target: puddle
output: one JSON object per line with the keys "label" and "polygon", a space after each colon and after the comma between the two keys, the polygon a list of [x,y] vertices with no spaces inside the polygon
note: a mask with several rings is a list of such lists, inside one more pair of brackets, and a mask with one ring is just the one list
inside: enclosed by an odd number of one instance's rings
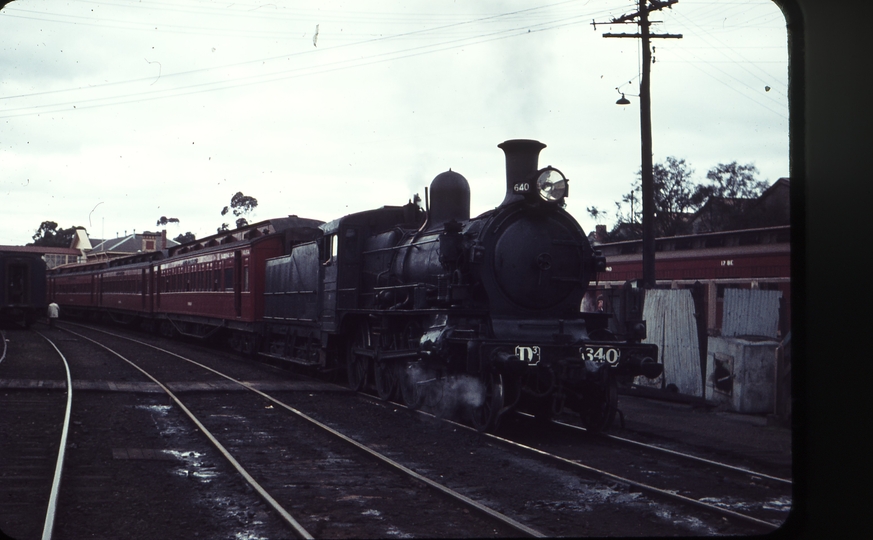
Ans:
{"label": "puddle", "polygon": [[405,533],[393,526],[390,526],[386,532],[387,535],[394,538],[414,538],[414,535],[408,534],[410,533]]}
{"label": "puddle", "polygon": [[170,405],[136,405],[135,408],[141,410],[145,410],[153,413],[157,413],[162,416],[166,416],[171,407]]}
{"label": "puddle", "polygon": [[787,497],[781,497],[777,499],[773,499],[764,502],[762,508],[766,510],[773,510],[787,513],[791,510],[792,506],[792,502],[791,498]]}
{"label": "puddle", "polygon": [[144,411],[148,413],[154,423],[155,427],[164,438],[172,435],[190,432],[187,428],[178,424],[168,416],[172,406],[170,405],[135,405],[135,409]]}
{"label": "puddle", "polygon": [[194,451],[186,451],[168,450],[164,450],[164,452],[169,454],[177,458],[177,459],[185,461],[196,460],[203,456],[204,454]]}
{"label": "puddle", "polygon": [[702,536],[704,535],[708,536],[718,534],[718,531],[707,525],[697,517],[685,516],[681,514],[675,515],[672,511],[665,509],[659,509],[655,511],[657,517],[676,526],[680,527]]}
{"label": "puddle", "polygon": [[186,477],[195,478],[205,483],[207,483],[218,477],[218,472],[214,470],[214,465],[210,463],[203,463],[201,459],[205,454],[194,451],[165,450],[164,452],[185,463],[185,467],[179,467],[172,470],[173,474],[182,477]]}
{"label": "puddle", "polygon": [[252,507],[247,508],[235,500],[229,497],[218,497],[210,499],[202,499],[199,504],[211,507],[211,513],[215,515],[217,519],[231,519],[237,523],[229,527],[240,528],[231,536],[226,537],[237,540],[269,540],[270,536],[265,536],[259,529],[263,532],[265,514],[263,510]]}
{"label": "puddle", "polygon": [[635,502],[643,496],[640,492],[631,492],[619,491],[608,486],[600,485],[585,490],[585,493],[590,495],[589,500],[600,503],[626,503]]}

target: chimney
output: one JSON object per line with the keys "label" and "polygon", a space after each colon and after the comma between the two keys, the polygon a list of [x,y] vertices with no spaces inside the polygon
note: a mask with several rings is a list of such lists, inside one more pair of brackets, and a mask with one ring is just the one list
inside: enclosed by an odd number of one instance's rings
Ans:
{"label": "chimney", "polygon": [[595,237],[596,241],[602,243],[607,241],[607,236],[606,225],[595,225]]}
{"label": "chimney", "polygon": [[522,200],[524,196],[516,191],[515,186],[523,182],[534,182],[533,173],[538,170],[538,153],[547,146],[539,141],[522,139],[508,140],[497,146],[504,150],[506,159],[506,194],[501,206]]}
{"label": "chimney", "polygon": [[167,234],[165,229],[164,228],[161,232],[161,250],[166,250],[167,248]]}

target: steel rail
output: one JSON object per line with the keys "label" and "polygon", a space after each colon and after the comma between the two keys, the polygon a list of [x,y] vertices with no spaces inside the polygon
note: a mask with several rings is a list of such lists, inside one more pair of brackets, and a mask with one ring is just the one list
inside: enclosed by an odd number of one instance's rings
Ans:
{"label": "steel rail", "polygon": [[[202,364],[156,346],[134,339],[91,327],[92,330],[140,344],[165,353],[203,368],[244,387],[260,395],[269,401],[347,441],[391,466],[410,473],[425,483],[468,504],[479,511],[503,522],[511,527],[516,527],[525,534],[536,537],[544,537],[545,535],[470,499],[410,470],[391,459],[353,440],[297,410],[253,387],[248,383],[234,379]],[[481,434],[502,443],[538,454],[547,458],[635,487],[641,491],[652,493],[685,504],[774,530],[778,529],[780,525],[714,505],[626,478],[504,438],[488,433]],[[471,431],[479,432],[469,426],[447,419],[440,419],[450,424]],[[417,409],[415,412],[436,418],[436,416]],[[407,409],[406,405],[401,403],[393,403]]]}
{"label": "steel rail", "polygon": [[67,397],[66,406],[60,443],[56,465],[46,513],[42,535],[42,540],[50,540],[52,536],[55,520],[61,479],[63,472],[63,466],[65,459],[65,450],[68,438],[72,404],[72,386],[70,369],[67,360],[55,344],[40,332],[35,332],[41,337],[47,341],[55,350],[58,354],[63,362],[66,374]]}
{"label": "steel rail", "polygon": [[210,367],[160,347],[132,338],[97,329],[92,330],[123,339],[151,348],[195,365],[237,384],[257,394],[263,398],[287,410],[296,416],[314,425],[382,462],[449,497],[477,511],[483,515],[528,536],[536,538],[546,538],[547,535],[517,521],[441,484],[421,475],[386,456],[368,447],[256,388],[249,383],[235,379]]}
{"label": "steel rail", "polygon": [[[793,485],[792,480],[773,476],[752,470],[739,467],[676,451],[655,445],[640,442],[606,433],[600,433],[599,436],[619,442],[673,455],[686,459],[729,470],[763,478],[779,483]],[[567,428],[575,430],[587,431],[586,428],[552,420],[554,424]]]}
{"label": "steel rail", "polygon": [[297,536],[304,539],[314,540],[313,536],[304,528],[258,483],[195,416],[178,398],[171,390],[147,372],[130,360],[108,347],[86,336],[65,328],[64,330],[90,342],[104,349],[129,364],[155,383],[167,394],[207,437],[225,458],[237,471],[282,518],[285,522],[289,524]]}
{"label": "steel rail", "polygon": [[[489,433],[484,433],[464,424],[448,419],[439,417],[419,409],[411,409],[402,403],[390,402],[390,403],[429,417],[438,419],[460,428],[483,435],[506,445],[522,449],[576,468],[580,468],[584,470],[637,488],[641,491],[653,493],[686,504],[744,521],[752,524],[764,526],[771,529],[778,529],[780,525],[707,503],[701,501],[626,478],[541,450]],[[386,402],[365,394],[358,392],[358,394],[375,403],[385,404]]]}
{"label": "steel rail", "polygon": [[[645,484],[572,460],[489,433],[482,433],[469,426],[447,419],[441,419],[448,423],[461,428],[479,433],[496,441],[507,445],[525,450],[559,462],[577,468],[635,487],[641,491],[652,493],[686,504],[734,518],[749,523],[766,527],[772,529],[778,529],[780,525],[707,503],[666,490]],[[436,416],[417,409],[415,412],[437,418]],[[399,405],[408,408],[403,403]]]}

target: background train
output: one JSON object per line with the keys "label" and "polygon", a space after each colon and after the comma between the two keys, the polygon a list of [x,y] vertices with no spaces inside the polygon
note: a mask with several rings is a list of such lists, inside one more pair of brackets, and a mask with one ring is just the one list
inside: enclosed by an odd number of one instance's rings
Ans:
{"label": "background train", "polygon": [[451,390],[463,387],[471,423],[479,430],[492,430],[503,413],[519,407],[545,419],[566,407],[579,413],[587,428],[596,431],[609,427],[617,407],[617,379],[643,375],[654,379],[661,372],[656,345],[644,344],[645,321],[629,319],[619,333],[608,329],[609,314],[579,311],[588,284],[606,265],[604,257],[594,251],[580,226],[564,208],[569,182],[557,168],[537,166],[542,142],[514,139],[498,145],[506,153],[506,197],[497,208],[471,219],[468,180],[452,170],[435,177],[426,196],[426,210],[413,202],[347,215],[328,223],[291,216],[263,222],[170,249],[99,263],[62,267],[49,272],[49,296],[62,306],[62,315],[98,314],[120,322],[137,323],[169,336],[226,337],[235,350],[313,367],[326,372],[345,371],[350,386],[358,391],[371,381],[384,400],[399,395],[410,406],[444,407],[458,395]]}
{"label": "background train", "polygon": [[45,317],[47,304],[46,299],[46,264],[39,253],[30,252],[14,248],[9,250],[0,248],[0,323],[13,324],[28,326],[38,319]]}

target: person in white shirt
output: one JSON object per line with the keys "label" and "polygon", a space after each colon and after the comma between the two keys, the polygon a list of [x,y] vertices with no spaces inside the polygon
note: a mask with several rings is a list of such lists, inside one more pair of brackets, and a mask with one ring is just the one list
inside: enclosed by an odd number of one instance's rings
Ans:
{"label": "person in white shirt", "polygon": [[47,314],[50,328],[54,328],[56,319],[59,317],[59,306],[54,301],[48,305]]}

